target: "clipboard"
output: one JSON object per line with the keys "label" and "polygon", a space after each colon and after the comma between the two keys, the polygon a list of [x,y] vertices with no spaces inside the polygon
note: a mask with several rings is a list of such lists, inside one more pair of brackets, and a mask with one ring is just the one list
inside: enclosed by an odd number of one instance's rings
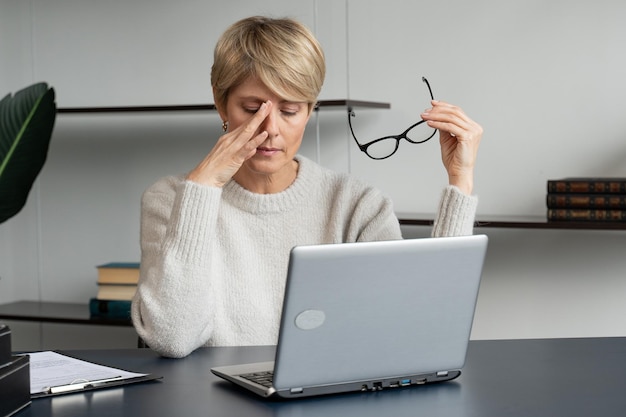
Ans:
{"label": "clipboard", "polygon": [[109,388],[144,382],[162,380],[161,376],[150,374],[131,372],[121,369],[102,365],[79,359],[53,351],[38,352],[30,353],[30,378],[31,382],[30,393],[31,399]]}

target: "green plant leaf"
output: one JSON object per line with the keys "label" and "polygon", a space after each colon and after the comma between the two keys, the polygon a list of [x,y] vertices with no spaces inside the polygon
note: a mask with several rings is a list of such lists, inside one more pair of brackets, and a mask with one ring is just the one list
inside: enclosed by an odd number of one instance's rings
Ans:
{"label": "green plant leaf", "polygon": [[46,161],[48,150],[56,115],[55,93],[53,88],[49,88],[46,83],[37,83],[17,92],[13,96],[7,95],[0,102],[0,224],[17,214],[24,206],[33,184]]}

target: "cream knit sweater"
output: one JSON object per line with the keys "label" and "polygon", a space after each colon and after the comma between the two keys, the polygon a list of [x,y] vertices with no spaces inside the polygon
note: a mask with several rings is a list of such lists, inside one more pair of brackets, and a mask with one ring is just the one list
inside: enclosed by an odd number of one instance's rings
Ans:
{"label": "cream knit sweater", "polygon": [[[184,357],[200,346],[276,345],[289,252],[294,245],[400,239],[401,234],[391,201],[375,189],[362,183],[347,175],[330,171],[299,155],[299,171],[296,181],[285,191],[275,194],[255,194],[244,189],[232,180],[221,189],[197,184],[180,177],[165,177],[152,186],[142,196],[141,241],[141,277],[132,307],[132,319],[139,336],[153,349],[167,357]],[[472,233],[477,198],[462,194],[456,187],[447,187],[444,191],[433,231],[433,236],[467,235]]]}

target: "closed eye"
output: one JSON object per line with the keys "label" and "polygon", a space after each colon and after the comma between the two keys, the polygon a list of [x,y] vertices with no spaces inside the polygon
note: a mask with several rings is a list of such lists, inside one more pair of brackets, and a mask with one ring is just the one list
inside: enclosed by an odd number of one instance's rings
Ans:
{"label": "closed eye", "polygon": [[[289,117],[297,115],[298,111],[299,110],[281,110],[281,113],[284,115]],[[254,114],[259,110],[259,107],[255,108],[244,108],[245,113]]]}
{"label": "closed eye", "polygon": [[303,106],[299,104],[295,103],[285,103],[285,104],[282,108],[281,106],[281,111],[284,115],[289,116],[294,116],[298,114],[303,108]]}

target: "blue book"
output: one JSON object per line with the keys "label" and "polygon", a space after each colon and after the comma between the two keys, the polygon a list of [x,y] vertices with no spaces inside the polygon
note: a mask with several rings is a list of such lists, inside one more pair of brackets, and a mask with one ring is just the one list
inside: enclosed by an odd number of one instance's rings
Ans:
{"label": "blue book", "polygon": [[95,298],[91,298],[89,304],[90,312],[91,316],[96,317],[116,319],[126,319],[130,320],[131,301],[127,300],[102,300]]}

